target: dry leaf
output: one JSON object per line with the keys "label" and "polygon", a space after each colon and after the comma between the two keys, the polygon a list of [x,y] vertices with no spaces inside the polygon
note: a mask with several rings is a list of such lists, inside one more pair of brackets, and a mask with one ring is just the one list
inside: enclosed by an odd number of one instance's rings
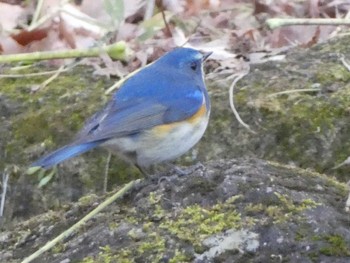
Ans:
{"label": "dry leaf", "polygon": [[21,7],[17,5],[12,5],[0,2],[0,33],[3,29],[5,31],[9,31],[13,29],[18,25],[18,21],[20,17],[24,14],[24,9]]}

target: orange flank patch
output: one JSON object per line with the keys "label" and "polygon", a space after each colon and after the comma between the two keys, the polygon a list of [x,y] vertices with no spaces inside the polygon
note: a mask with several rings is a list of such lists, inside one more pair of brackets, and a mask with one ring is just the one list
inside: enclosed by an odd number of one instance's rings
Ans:
{"label": "orange flank patch", "polygon": [[153,127],[153,132],[160,136],[168,134],[171,130],[177,127],[186,122],[190,123],[194,125],[198,123],[202,117],[206,114],[206,106],[204,103],[199,110],[193,115],[188,119],[185,121],[181,121],[169,124],[160,125],[154,128]]}
{"label": "orange flank patch", "polygon": [[176,123],[168,124],[160,125],[153,128],[153,131],[156,135],[161,136],[167,135],[167,134],[172,131],[171,130],[177,127],[181,122],[174,122]]}
{"label": "orange flank patch", "polygon": [[206,106],[204,102],[201,107],[197,112],[198,113],[196,113],[187,120],[187,122],[190,122],[192,124],[197,124],[200,120],[206,113]]}

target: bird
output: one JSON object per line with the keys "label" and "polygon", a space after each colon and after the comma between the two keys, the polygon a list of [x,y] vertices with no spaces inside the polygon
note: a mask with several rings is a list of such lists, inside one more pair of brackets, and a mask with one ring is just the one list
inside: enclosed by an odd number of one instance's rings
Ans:
{"label": "bird", "polygon": [[60,148],[32,163],[30,167],[40,167],[46,169],[50,168],[66,160],[84,153],[96,147],[105,148],[136,166],[144,174],[146,169],[155,164],[171,161],[188,152],[202,137],[208,125],[211,105],[204,79],[203,63],[213,52],[206,53],[191,48],[179,47],[172,50],[125,80],[121,87],[113,94],[110,100],[103,108],[88,119],[74,140],[67,145]]}

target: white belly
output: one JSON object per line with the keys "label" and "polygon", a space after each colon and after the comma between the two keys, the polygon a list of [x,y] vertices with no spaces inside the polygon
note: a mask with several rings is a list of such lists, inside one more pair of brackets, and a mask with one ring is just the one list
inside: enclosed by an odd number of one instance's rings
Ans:
{"label": "white belly", "polygon": [[157,133],[152,130],[150,131],[146,131],[134,138],[121,138],[113,139],[103,144],[103,146],[140,166],[145,167],[158,163],[175,159],[185,153],[199,141],[205,132],[208,122],[209,116],[205,115],[195,124],[187,122],[182,122],[175,125],[172,129],[165,133]]}

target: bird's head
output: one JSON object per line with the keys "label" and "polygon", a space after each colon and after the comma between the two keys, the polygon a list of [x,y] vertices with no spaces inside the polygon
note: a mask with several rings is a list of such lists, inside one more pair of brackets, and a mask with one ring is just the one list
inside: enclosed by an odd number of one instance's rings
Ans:
{"label": "bird's head", "polygon": [[166,67],[173,70],[181,70],[182,73],[192,75],[197,75],[202,77],[202,69],[203,63],[213,52],[203,53],[194,49],[189,48],[185,48],[179,47],[169,52],[162,57],[156,62],[159,66]]}

